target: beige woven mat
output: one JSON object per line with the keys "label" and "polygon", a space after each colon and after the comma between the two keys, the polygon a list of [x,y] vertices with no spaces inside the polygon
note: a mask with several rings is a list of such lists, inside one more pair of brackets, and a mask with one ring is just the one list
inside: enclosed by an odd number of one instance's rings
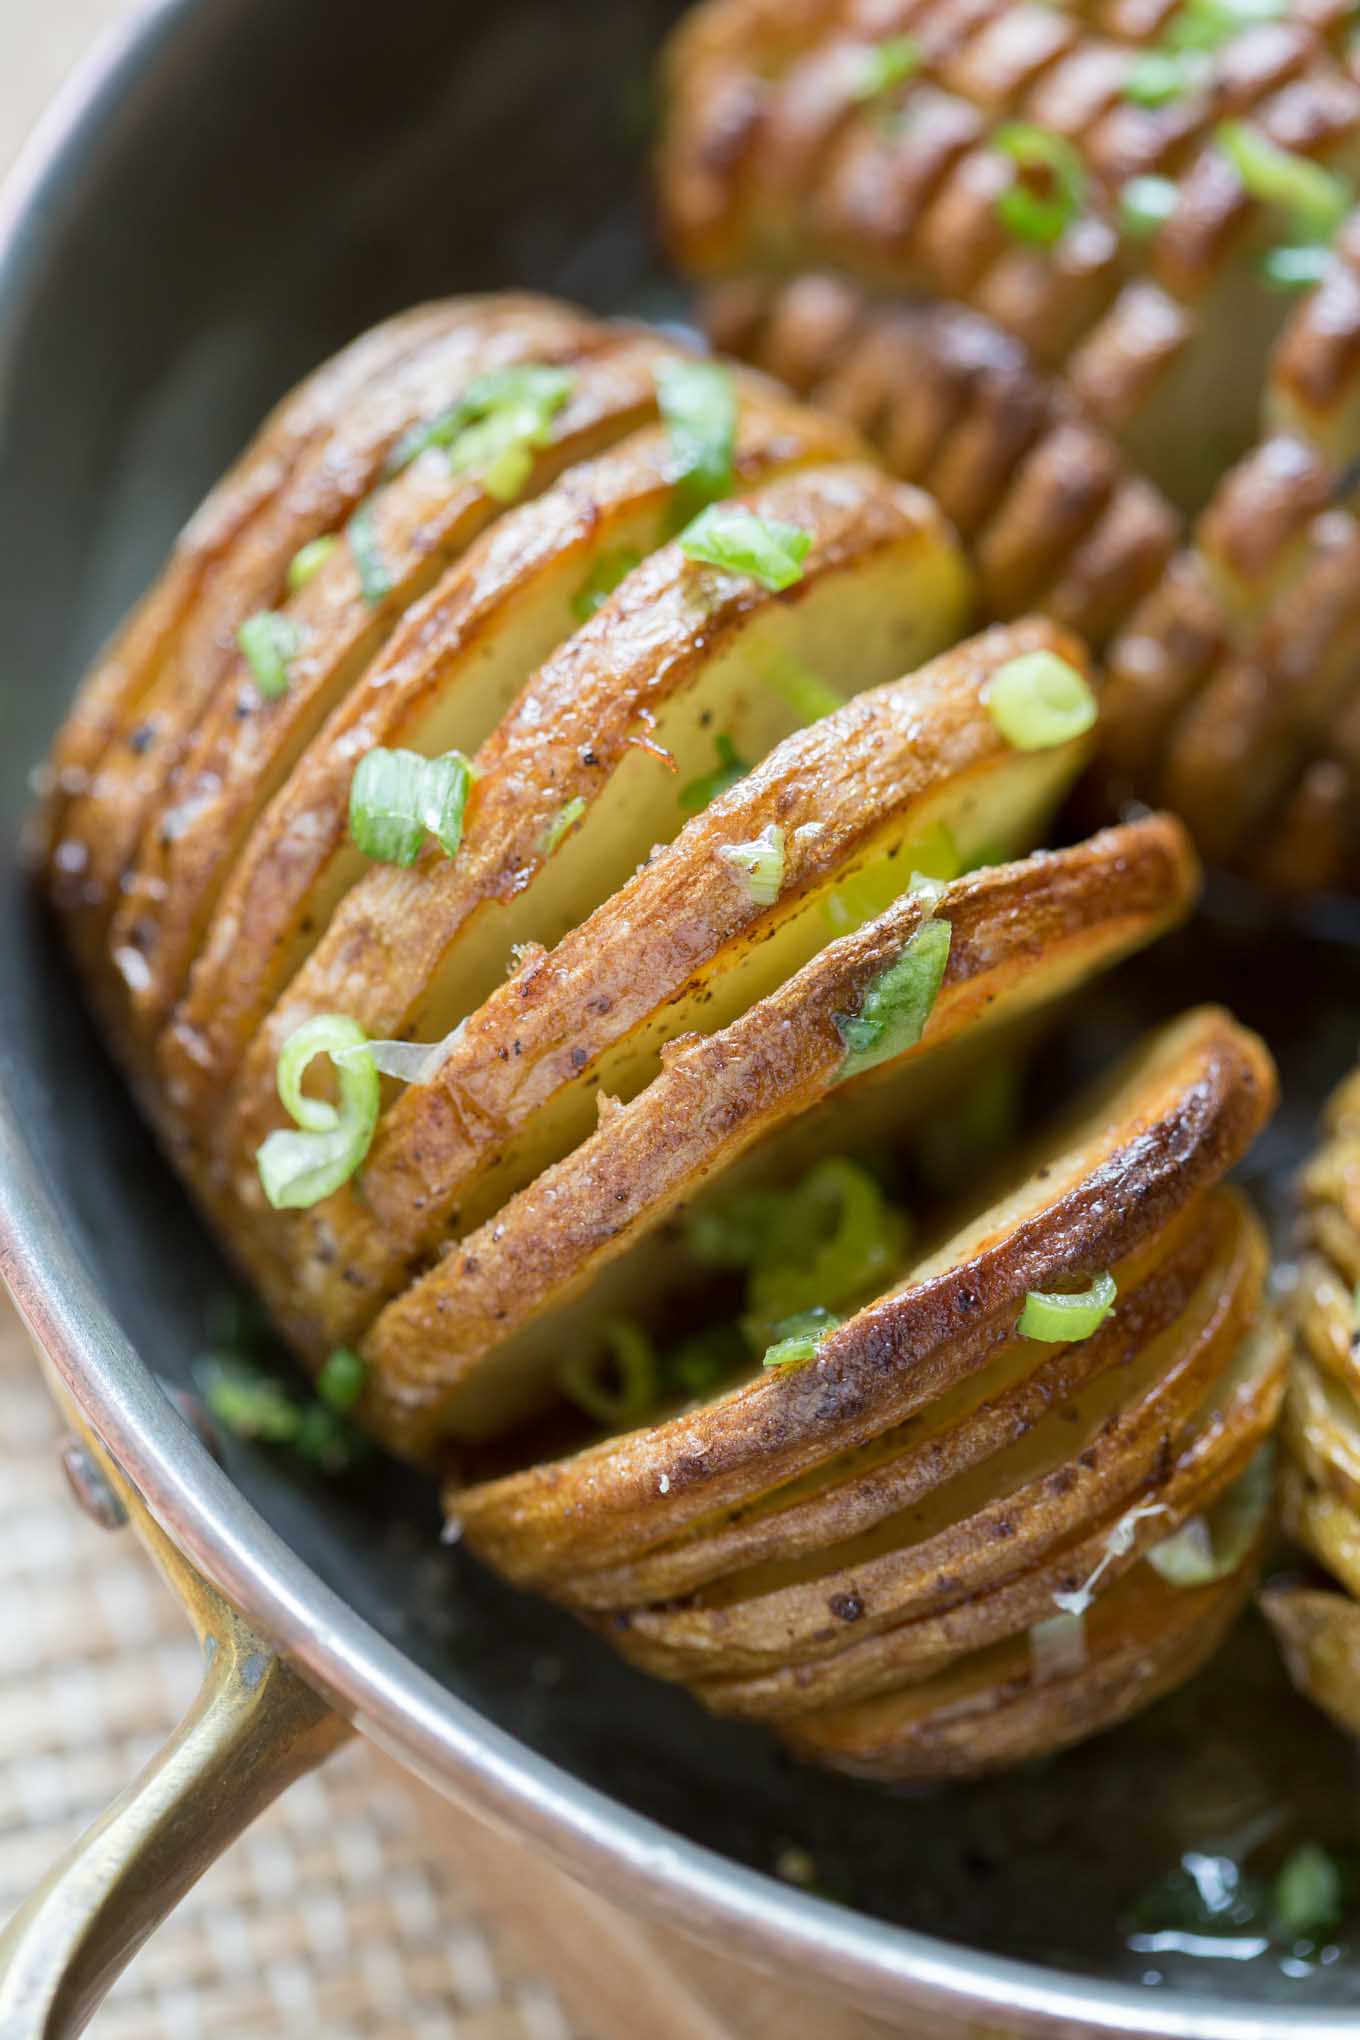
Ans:
{"label": "beige woven mat", "polygon": [[[552,1991],[488,1930],[467,1879],[445,1860],[438,1825],[371,1752],[354,1746],[297,1786],[214,1868],[133,1965],[90,2030],[95,2040],[268,2040],[274,2035],[380,2040],[569,2040],[572,2030]],[[64,1846],[147,1760],[196,1689],[199,1653],[183,1617],[130,1533],[103,1534],[79,1514],[66,1488],[54,1450],[59,1424],[19,1331],[0,1298],[0,1811],[0,1914],[7,1915]]]}

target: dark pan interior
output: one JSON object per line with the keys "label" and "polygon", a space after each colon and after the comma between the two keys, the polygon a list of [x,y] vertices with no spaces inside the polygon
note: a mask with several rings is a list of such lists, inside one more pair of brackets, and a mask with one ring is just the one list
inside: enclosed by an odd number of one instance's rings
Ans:
{"label": "dark pan interior", "polygon": [[[171,64],[108,131],[93,171],[61,192],[0,326],[0,779],[6,837],[17,842],[28,780],[87,658],[157,565],[175,529],[274,398],[320,357],[379,316],[428,295],[514,284],[554,289],[605,309],[678,310],[650,251],[641,180],[651,51],[676,9],[665,0],[519,0],[490,7],[404,0],[206,0],[175,34]],[[434,1494],[376,1468],[352,1486],[302,1480],[263,1453],[233,1448],[230,1469],[267,1519],[362,1614],[467,1700],[577,1775],[736,1859],[768,1869],[790,1844],[811,1852],[821,1888],[870,1912],[974,1945],[1095,1973],[1311,2005],[1355,2001],[1350,1957],[1294,1975],[1276,1948],[1207,1960],[1129,1944],[1127,1907],[1185,1851],[1350,1839],[1356,1799],[1351,1751],[1294,1700],[1250,1622],[1214,1672],[1136,1726],[1006,1782],[925,1795],[864,1790],[797,1770],[757,1734],[712,1722],[682,1696],[640,1679],[563,1618],[506,1592],[438,1542]],[[131,1110],[84,1017],[44,921],[8,856],[0,912],[0,1071],[70,1232],[134,1345],[162,1376],[185,1381],[225,1278],[214,1252]],[[1360,960],[1347,916],[1286,927],[1230,895],[1191,934],[1124,973],[1083,1026],[1074,1059],[1195,997],[1220,997],[1265,1031],[1282,1060],[1290,1106],[1254,1164],[1275,1207],[1323,1095],[1355,1052]]]}

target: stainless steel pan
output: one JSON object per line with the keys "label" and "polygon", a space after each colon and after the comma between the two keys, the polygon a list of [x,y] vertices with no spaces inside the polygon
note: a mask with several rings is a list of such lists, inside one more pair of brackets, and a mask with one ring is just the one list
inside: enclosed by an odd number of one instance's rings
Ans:
{"label": "stainless steel pan", "polygon": [[[0,908],[0,1263],[81,1439],[70,1462],[87,1506],[108,1521],[133,1513],[209,1643],[204,1693],[176,1741],[26,1909],[0,1950],[0,2033],[8,2040],[75,2033],[134,1946],[254,1810],[354,1725],[427,1779],[615,1898],[666,1918],[713,1945],[900,2019],[912,2034],[1120,2033],[1242,2040],[1359,2032],[1360,1979],[1343,1963],[1300,1983],[1274,1962],[1175,1965],[1129,1946],[1119,1914],[1139,1882],[1169,1867],[1203,1750],[1259,1768],[1292,1822],[1348,1820],[1350,1753],[1289,1697],[1257,1634],[1246,1633],[1227,1667],[1143,1724],[1021,1779],[929,1797],[894,1797],[799,1772],[752,1733],[705,1719],[683,1696],[646,1684],[549,1611],[514,1598],[438,1544],[434,1493],[377,1469],[358,1486],[314,1484],[245,1447],[219,1466],[159,1384],[185,1380],[225,1274],[104,1061],[11,849]],[[29,775],[95,643],[150,575],[178,524],[275,396],[342,339],[397,306],[440,291],[537,284],[613,310],[678,308],[649,251],[639,127],[649,60],[675,9],[667,0],[288,0],[154,0],[54,109],[0,205],[0,813],[17,846]],[[1187,942],[1112,988],[1104,1030],[1208,989],[1266,1027],[1285,1064],[1296,1111],[1263,1159],[1268,1193],[1353,1048],[1360,970],[1351,926],[1268,927],[1232,899]],[[807,1847],[842,1905],[793,1890],[768,1873],[784,1845]]]}

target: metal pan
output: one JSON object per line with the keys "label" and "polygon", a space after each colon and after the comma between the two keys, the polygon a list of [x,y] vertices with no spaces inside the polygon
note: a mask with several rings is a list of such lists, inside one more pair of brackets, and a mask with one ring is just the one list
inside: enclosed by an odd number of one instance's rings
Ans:
{"label": "metal pan", "polygon": [[[1305,1827],[1345,1818],[1348,1751],[1296,1703],[1250,1629],[1209,1680],[1137,1725],[1029,1776],[930,1796],[892,1796],[800,1772],[752,1732],[706,1719],[683,1696],[646,1684],[552,1612],[515,1598],[438,1543],[434,1491],[378,1468],[357,1485],[314,1484],[243,1446],[218,1465],[160,1385],[186,1381],[225,1273],[101,1055],[17,858],[28,781],[87,657],[160,560],[175,529],[274,398],[325,352],[393,308],[431,294],[515,283],[553,289],[605,309],[679,309],[649,250],[640,138],[649,61],[676,8],[665,0],[383,0],[155,0],[88,69],[47,120],[0,206],[0,805],[7,841],[0,912],[0,1264],[83,1441],[70,1462],[88,1507],[110,1521],[130,1510],[182,1593],[210,1648],[203,1696],[175,1743],[34,1900],[0,1946],[0,2031],[7,2040],[74,2034],[137,1942],[254,1810],[354,1724],[418,1773],[615,1898],[668,1919],[715,1946],[902,2020],[913,2034],[1134,2034],[1246,2040],[1356,2033],[1357,1974],[1342,1963],[1299,1982],[1268,1955],[1234,1964],[1148,1959],[1119,1924],[1132,1891],[1174,1862],[1197,1763],[1207,1747]],[[1113,990],[1098,1024],[1109,1034],[1207,989],[1265,1026],[1283,1059],[1296,1110],[1262,1160],[1268,1192],[1305,1138],[1313,1107],[1352,1054],[1360,968],[1350,926],[1268,927],[1231,901],[1214,922]],[[836,1903],[788,1887],[769,1873],[785,1846],[808,1849]]]}

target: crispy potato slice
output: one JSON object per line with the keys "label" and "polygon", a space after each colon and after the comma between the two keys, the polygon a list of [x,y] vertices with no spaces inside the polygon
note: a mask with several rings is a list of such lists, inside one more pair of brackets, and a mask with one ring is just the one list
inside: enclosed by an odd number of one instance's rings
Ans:
{"label": "crispy potato slice", "polygon": [[791,1661],[835,1656],[852,1626],[857,1640],[939,1612],[963,1595],[982,1595],[1046,1559],[1082,1532],[1156,1487],[1158,1469],[1184,1450],[1258,1312],[1265,1269],[1265,1243],[1258,1227],[1242,1213],[1236,1266],[1231,1252],[1211,1265],[1187,1313],[1141,1350],[1126,1371],[1103,1372],[994,1457],[931,1489],[914,1505],[854,1538],[835,1540],[816,1553],[736,1571],[679,1606],[631,1610],[625,1648],[647,1667],[680,1677],[758,1672]]}
{"label": "crispy potato slice", "polygon": [[[472,1544],[493,1562],[513,1568],[517,1553],[536,1546],[545,1569],[565,1567],[571,1554],[617,1553],[639,1532],[660,1540],[874,1438],[988,1363],[1010,1332],[1026,1292],[1054,1274],[1054,1242],[1061,1240],[1069,1270],[1114,1268],[1238,1159],[1267,1117],[1275,1096],[1272,1067],[1262,1045],[1217,1008],[1200,1009],[1154,1036],[1025,1163],[992,1203],[916,1267],[898,1287],[831,1334],[809,1366],[769,1374],[669,1420],[450,1498]],[[551,1320],[561,1340],[572,1336],[564,1313]]]}
{"label": "crispy potato slice", "polygon": [[1295,1464],[1287,1467],[1281,1484],[1285,1527],[1293,1537],[1319,1560],[1352,1595],[1360,1596],[1360,1519],[1349,1497],[1338,1493],[1331,1482],[1319,1481],[1311,1469]]}
{"label": "crispy potato slice", "polygon": [[[434,755],[453,749],[475,753],[528,678],[580,624],[583,599],[598,572],[653,550],[670,536],[678,467],[683,459],[668,432],[658,428],[638,431],[608,453],[575,464],[538,499],[506,512],[425,600],[412,608],[386,647],[316,736],[246,843],[221,899],[176,1020],[159,1047],[158,1064],[172,1107],[202,1149],[209,1147],[224,1088],[234,1076],[251,1034],[326,928],[337,902],[369,865],[348,838],[348,791],[357,761],[374,745],[403,747]],[[786,402],[756,377],[737,376],[741,403],[733,470],[738,486],[747,488],[786,468],[853,457],[857,447],[851,430]]]}
{"label": "crispy potato slice", "polygon": [[178,644],[204,590],[248,525],[266,510],[319,439],[330,432],[360,390],[451,326],[462,324],[484,301],[459,300],[417,307],[371,330],[313,373],[277,406],[239,461],[214,488],[178,538],[166,570],[123,625],[87,677],[54,742],[50,764],[52,785],[37,827],[39,845],[50,859],[63,840],[69,847],[52,865],[51,882],[78,891],[83,867],[83,844],[65,838],[63,824],[68,805],[88,792],[90,774],[109,743],[135,736],[142,697]]}
{"label": "crispy potato slice", "polygon": [[[453,472],[442,450],[431,448],[372,498],[372,536],[390,588],[376,603],[367,594],[352,548],[340,548],[302,589],[275,606],[297,635],[285,694],[269,700],[261,695],[244,654],[234,661],[208,704],[156,827],[146,834],[108,936],[116,960],[127,950],[139,960],[127,980],[128,1021],[138,1048],[144,1052],[178,995],[227,872],[238,855],[247,832],[333,708],[342,701],[401,618],[504,507],[477,475]],[[653,334],[621,334],[573,363],[571,392],[533,458],[523,493],[534,495],[574,463],[599,452],[656,412],[655,370],[676,352]]]}
{"label": "crispy potato slice", "polygon": [[1047,1680],[1037,1678],[1027,1637],[1012,1638],[968,1657],[939,1677],[895,1692],[797,1717],[779,1730],[796,1755],[853,1775],[889,1779],[975,1775],[1051,1752],[1119,1723],[1189,1678],[1214,1653],[1250,1594],[1264,1552],[1265,1532],[1243,1563],[1223,1580],[1195,1589],[1173,1588],[1146,1565],[1133,1567],[1086,1617],[1085,1661],[1079,1670]]}
{"label": "crispy potato slice", "polygon": [[[909,895],[858,934],[832,944],[799,974],[714,1037],[678,1044],[656,1081],[564,1161],[543,1175],[381,1314],[362,1346],[373,1370],[373,1420],[405,1429],[414,1416],[426,1436],[440,1422],[461,1436],[487,1435],[552,1398],[556,1361],[602,1312],[628,1314],[637,1298],[657,1296],[686,1275],[658,1226],[746,1152],[766,1167],[757,1148],[837,1087],[846,1054],[835,1016],[855,1011],[872,978],[899,955],[929,915],[919,895]],[[920,1044],[850,1084],[835,1100],[838,1124],[858,1092],[870,1117],[882,1118],[883,1088],[920,1063],[925,1085],[932,1051],[974,1027],[1031,1011],[1183,913],[1190,895],[1175,836],[1125,866],[1129,893],[1111,904],[1101,854],[1074,852],[981,874],[947,889],[935,912],[951,923],[952,941],[944,982]]]}
{"label": "crispy potato slice", "polygon": [[[142,834],[166,798],[174,772],[205,709],[235,664],[237,628],[252,614],[278,600],[290,562],[304,543],[339,529],[380,477],[396,441],[414,424],[439,413],[479,374],[516,361],[572,358],[605,340],[607,329],[583,315],[544,300],[474,300],[453,322],[358,390],[259,515],[249,521],[217,571],[206,578],[200,599],[140,692],[135,728],[120,728],[91,773],[87,791],[68,804],[62,834],[85,850],[74,893],[59,884],[56,897],[67,913],[68,934],[97,988],[108,985],[102,938],[119,900],[119,882]],[[136,952],[113,961],[125,978],[137,981]],[[67,870],[58,846],[53,869]]]}
{"label": "crispy potato slice", "polygon": [[1325,1712],[1345,1734],[1360,1735],[1360,1605],[1348,1596],[1324,1590],[1285,1586],[1269,1586],[1260,1595],[1260,1604],[1274,1631],[1295,1686]]}
{"label": "crispy potato slice", "polygon": [[[1012,657],[1046,647],[1082,663],[1079,648],[1046,625],[992,632],[794,735],[687,827],[666,856],[657,855],[545,956],[535,953],[469,1019],[431,1080],[409,1088],[387,1114],[354,1193],[330,1199],[311,1224],[322,1264],[344,1267],[343,1289],[331,1280],[340,1310],[357,1313],[365,1295],[392,1294],[403,1273],[455,1231],[466,1235],[594,1129],[600,1096],[629,1100],[656,1075],[667,1043],[688,1032],[713,1033],[803,967],[830,938],[836,885],[865,889],[882,905],[903,889],[943,828],[962,862],[1033,843],[1081,762],[1086,743],[1024,754],[1005,742],[984,703],[991,676]],[[783,828],[785,849],[780,896],[765,906],[724,859],[723,846],[752,841],[770,824]]]}
{"label": "crispy potato slice", "polygon": [[657,1544],[642,1534],[618,1563],[591,1566],[585,1554],[564,1569],[541,1578],[534,1552],[516,1552],[515,1560],[535,1567],[524,1577],[575,1607],[612,1609],[677,1598],[733,1571],[780,1557],[799,1558],[836,1539],[868,1529],[937,1486],[985,1460],[1106,1369],[1125,1367],[1186,1309],[1219,1243],[1226,1213],[1221,1196],[1198,1200],[1165,1227],[1152,1248],[1145,1246],[1120,1265],[1120,1308],[1091,1338],[1048,1352],[1013,1334],[991,1362],[870,1443],[705,1523],[680,1539]]}
{"label": "crispy potato slice", "polygon": [[970,598],[966,570],[946,526],[926,499],[866,467],[826,466],[773,481],[743,500],[754,513],[797,524],[813,541],[798,583],[777,596],[743,576],[690,562],[674,542],[643,563],[529,684],[477,758],[479,778],[460,855],[423,855],[412,868],[376,867],[345,897],[322,941],[258,1036],[245,1065],[230,1128],[239,1223],[251,1268],[282,1267],[272,1288],[294,1288],[293,1257],[311,1235],[264,1208],[253,1159],[261,1138],[280,1117],[273,1076],[280,1048],[299,1023],[317,1011],[345,1011],[372,1035],[408,1034],[436,1041],[481,1004],[503,978],[516,945],[556,942],[620,885],[684,821],[673,791],[712,767],[714,732],[726,729],[743,755],[761,757],[801,719],[776,681],[782,663],[794,658],[836,692],[850,693],[908,669],[958,634]]}
{"label": "crispy potato slice", "polygon": [[[1013,1575],[991,1591],[959,1598],[940,1612],[861,1639],[856,1629],[837,1655],[791,1663],[751,1677],[701,1680],[694,1690],[714,1711],[771,1720],[830,1704],[840,1705],[934,1677],[971,1652],[989,1647],[1063,1611],[1055,1595],[1079,1593],[1094,1579],[1102,1593],[1193,1516],[1207,1514],[1248,1468],[1270,1435],[1281,1403],[1287,1365],[1287,1344],[1277,1323],[1251,1338],[1205,1423],[1176,1458],[1162,1464],[1156,1483],[1141,1491],[1133,1506],[1108,1513],[1036,1566]],[[619,1632],[624,1650],[631,1649],[630,1631]]]}

